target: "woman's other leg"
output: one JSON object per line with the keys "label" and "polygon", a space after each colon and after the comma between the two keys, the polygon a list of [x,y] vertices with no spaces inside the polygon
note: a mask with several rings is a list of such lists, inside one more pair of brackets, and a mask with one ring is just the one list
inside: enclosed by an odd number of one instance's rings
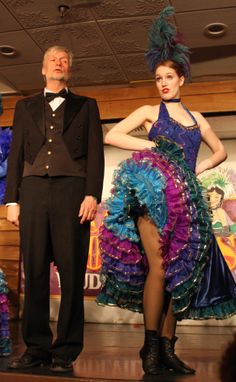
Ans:
{"label": "woman's other leg", "polygon": [[167,295],[165,301],[165,306],[161,331],[160,346],[160,354],[161,362],[162,366],[170,370],[173,370],[182,374],[191,374],[195,373],[195,370],[191,368],[182,361],[175,353],[175,344],[178,338],[175,336],[176,324],[176,319],[173,313],[172,300],[170,295]]}

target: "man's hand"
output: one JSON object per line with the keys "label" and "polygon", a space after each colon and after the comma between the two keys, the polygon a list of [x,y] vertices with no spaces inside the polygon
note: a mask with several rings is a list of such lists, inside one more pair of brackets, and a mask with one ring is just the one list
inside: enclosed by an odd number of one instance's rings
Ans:
{"label": "man's hand", "polygon": [[7,220],[13,224],[18,227],[19,225],[19,218],[20,208],[19,204],[14,204],[16,205],[11,205],[7,206]]}
{"label": "man's hand", "polygon": [[97,199],[92,196],[85,196],[85,197],[82,203],[81,204],[79,214],[78,216],[82,218],[81,219],[80,223],[82,224],[86,221],[91,221],[95,218],[97,211]]}

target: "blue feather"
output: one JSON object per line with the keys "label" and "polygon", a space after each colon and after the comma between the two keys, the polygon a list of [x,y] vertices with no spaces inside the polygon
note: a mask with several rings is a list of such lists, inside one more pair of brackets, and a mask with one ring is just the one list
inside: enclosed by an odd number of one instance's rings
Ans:
{"label": "blue feather", "polygon": [[182,66],[186,79],[190,79],[191,77],[190,72],[189,51],[188,47],[183,44],[180,40],[179,34],[175,25],[171,23],[167,20],[169,17],[174,15],[175,11],[174,7],[168,6],[161,11],[156,19],[153,23],[151,29],[149,33],[149,50],[145,55],[150,71],[154,72],[158,64],[163,61],[167,60],[171,60],[176,62]]}

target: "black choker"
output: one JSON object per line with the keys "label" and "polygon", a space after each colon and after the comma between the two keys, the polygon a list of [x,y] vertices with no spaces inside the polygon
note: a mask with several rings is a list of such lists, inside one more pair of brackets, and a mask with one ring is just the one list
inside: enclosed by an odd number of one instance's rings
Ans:
{"label": "black choker", "polygon": [[167,100],[163,99],[162,100],[163,102],[170,103],[180,103],[181,101],[181,99],[179,98],[174,98],[172,99]]}

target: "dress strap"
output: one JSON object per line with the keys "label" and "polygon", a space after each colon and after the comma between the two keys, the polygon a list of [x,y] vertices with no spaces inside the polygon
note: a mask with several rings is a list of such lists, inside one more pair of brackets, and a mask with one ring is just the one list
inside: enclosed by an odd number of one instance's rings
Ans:
{"label": "dress strap", "polygon": [[169,116],[169,115],[168,111],[164,102],[161,102],[160,105],[158,120],[162,119],[167,120],[168,120]]}
{"label": "dress strap", "polygon": [[198,123],[194,116],[193,115],[184,104],[181,103],[186,112],[188,113],[192,120],[193,120],[194,124],[198,125]]}

